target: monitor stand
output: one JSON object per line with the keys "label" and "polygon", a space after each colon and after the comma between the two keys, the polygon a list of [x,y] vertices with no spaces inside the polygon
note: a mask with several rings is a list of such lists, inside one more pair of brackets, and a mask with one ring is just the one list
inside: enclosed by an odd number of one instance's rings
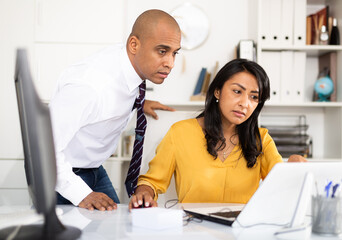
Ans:
{"label": "monitor stand", "polygon": [[81,230],[75,227],[70,226],[66,226],[61,223],[56,214],[54,206],[49,213],[44,214],[44,223],[42,224],[23,225],[8,227],[0,230],[0,239],[22,240],[23,239],[29,240],[33,239],[38,240],[73,240],[79,238],[81,234]]}

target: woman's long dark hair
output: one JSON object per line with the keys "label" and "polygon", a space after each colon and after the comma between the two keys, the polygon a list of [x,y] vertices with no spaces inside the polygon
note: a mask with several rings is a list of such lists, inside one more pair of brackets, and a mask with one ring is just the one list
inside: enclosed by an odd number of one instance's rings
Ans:
{"label": "woman's long dark hair", "polygon": [[[263,107],[266,100],[269,99],[270,93],[269,79],[266,73],[262,67],[256,63],[245,59],[236,59],[227,63],[217,74],[210,85],[206,96],[205,109],[198,117],[204,117],[205,135],[207,143],[207,151],[217,159],[218,154],[217,151],[224,148],[226,140],[224,137],[222,128],[221,113],[219,106],[214,95],[215,90],[221,90],[225,82],[232,78],[236,74],[242,72],[247,72],[256,77],[259,89],[259,101],[257,107],[249,118],[244,122],[238,125],[237,126],[237,133],[239,138],[239,142],[244,156],[247,161],[247,167],[251,168],[256,164],[256,160],[262,151],[262,145],[261,138],[258,127],[258,117]],[[217,147],[217,146],[220,141],[224,144]]]}

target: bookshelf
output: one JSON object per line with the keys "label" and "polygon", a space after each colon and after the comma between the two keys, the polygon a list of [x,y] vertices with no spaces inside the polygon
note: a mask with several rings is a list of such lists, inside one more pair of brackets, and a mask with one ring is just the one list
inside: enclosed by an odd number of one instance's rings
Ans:
{"label": "bookshelf", "polygon": [[[314,84],[317,78],[319,71],[319,57],[332,52],[336,52],[337,56],[337,66],[341,65],[342,59],[342,45],[307,45],[305,40],[306,32],[301,32],[302,36],[298,42],[298,28],[296,31],[296,26],[306,26],[306,14],[315,9],[323,8],[324,6],[329,5],[329,14],[338,19],[338,27],[341,32],[342,28],[342,5],[341,1],[335,0],[278,0],[272,1],[271,5],[267,6],[269,0],[259,0],[258,4],[258,39],[257,49],[258,63],[262,65],[266,62],[266,58],[271,56],[268,62],[273,60],[277,61],[277,54],[284,52],[301,53],[305,56],[303,77],[297,81],[303,81],[302,88],[302,99],[293,100],[279,97],[278,101],[266,102],[262,115],[272,114],[275,115],[285,115],[305,114],[309,125],[308,134],[312,136],[313,142],[313,156],[312,160],[323,160],[328,161],[342,158],[342,73],[337,67],[337,101],[333,102],[313,102],[313,98]],[[299,4],[306,4],[302,10],[306,12],[299,13],[302,20],[296,20],[292,19],[292,29],[289,30],[290,36],[287,42],[281,38],[282,31],[279,32],[278,38],[273,38],[276,33],[271,32],[274,26],[268,26],[263,17],[266,11],[272,8],[279,12],[281,16],[286,16],[284,4],[292,6]],[[280,20],[275,20],[276,14],[271,14],[269,20],[275,24],[279,24],[281,30],[288,30],[281,25]],[[280,82],[272,84],[281,87],[285,85],[283,76],[279,77]],[[265,39],[266,33],[270,34],[271,38]],[[273,79],[269,73],[271,81],[271,88]],[[277,3],[283,7],[276,6]],[[294,16],[298,13],[294,11]],[[275,58],[272,59],[272,53]],[[283,92],[279,91],[280,95]],[[269,72],[265,67],[266,71]]]}
{"label": "bookshelf", "polygon": [[[312,107],[331,108],[336,108],[342,107],[342,102],[312,102],[292,103],[272,103],[266,102],[264,107],[296,107],[300,108],[301,107]],[[186,102],[166,102],[165,104],[174,108],[180,111],[189,109],[190,110],[197,110],[204,109],[204,101],[190,101]]]}
{"label": "bookshelf", "polygon": [[342,46],[340,45],[314,45],[294,46],[280,46],[282,45],[276,46],[270,46],[264,45],[259,48],[260,53],[261,52],[266,51],[303,51],[307,53],[307,56],[311,57],[315,57],[334,51],[342,51]]}
{"label": "bookshelf", "polygon": [[[321,160],[331,161],[341,159],[342,154],[341,150],[342,142],[341,136],[342,130],[342,102],[314,102],[292,103],[272,103],[266,102],[263,110],[261,116],[270,115],[286,116],[293,115],[305,115],[307,119],[307,123],[309,124],[308,133],[313,138],[313,157],[308,161],[323,161]],[[204,108],[204,101],[189,101],[187,102],[166,102],[164,103],[175,108],[177,112],[194,112],[194,116],[198,115]],[[260,120],[259,124],[263,122]]]}

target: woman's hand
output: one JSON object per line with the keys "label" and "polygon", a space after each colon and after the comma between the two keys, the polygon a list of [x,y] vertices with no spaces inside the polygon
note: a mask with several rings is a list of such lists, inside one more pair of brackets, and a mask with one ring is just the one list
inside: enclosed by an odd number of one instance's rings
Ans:
{"label": "woman's hand", "polygon": [[135,192],[132,196],[129,205],[129,210],[133,209],[131,208],[148,207],[157,207],[158,205],[156,201],[154,201],[154,193],[153,189],[149,186],[145,185],[141,185],[139,186],[138,186]]}
{"label": "woman's hand", "polygon": [[307,162],[307,161],[303,156],[299,155],[292,155],[288,158],[288,162]]}

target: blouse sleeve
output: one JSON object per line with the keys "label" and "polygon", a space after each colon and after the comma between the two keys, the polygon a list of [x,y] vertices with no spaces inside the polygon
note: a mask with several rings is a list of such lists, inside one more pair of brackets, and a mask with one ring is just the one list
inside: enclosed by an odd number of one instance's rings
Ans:
{"label": "blouse sleeve", "polygon": [[140,176],[138,180],[138,185],[146,185],[150,186],[153,190],[155,194],[154,200],[157,200],[158,194],[165,193],[170,183],[173,174],[175,169],[175,148],[174,143],[172,137],[172,126],[158,146],[156,150],[156,154],[154,158],[149,162],[149,169],[146,174]]}
{"label": "blouse sleeve", "polygon": [[283,162],[282,157],[279,153],[276,146],[274,141],[270,135],[269,134],[267,129],[260,129],[261,137],[262,138],[263,152],[261,160],[261,176],[263,180],[268,174],[271,170],[275,164]]}

